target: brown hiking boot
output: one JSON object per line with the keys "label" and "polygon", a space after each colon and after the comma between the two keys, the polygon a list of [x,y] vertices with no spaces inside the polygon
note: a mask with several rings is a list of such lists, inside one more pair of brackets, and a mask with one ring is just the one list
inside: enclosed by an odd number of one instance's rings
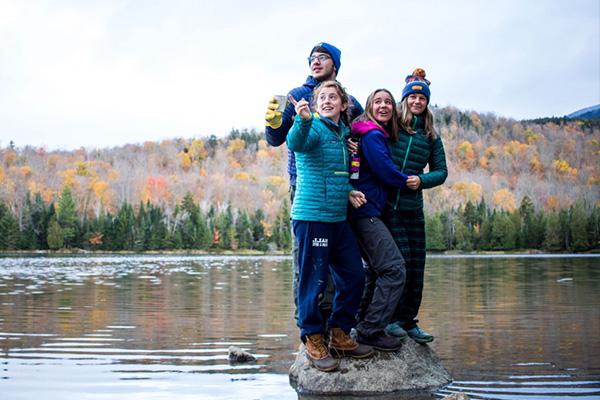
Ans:
{"label": "brown hiking boot", "polygon": [[346,356],[354,358],[368,358],[375,352],[371,346],[360,344],[354,340],[340,328],[332,328],[330,332],[330,342],[329,346],[332,353],[338,357],[342,357]]}
{"label": "brown hiking boot", "polygon": [[308,359],[315,368],[321,371],[328,372],[336,370],[340,362],[332,357],[324,342],[322,334],[318,333],[306,336],[305,348]]}

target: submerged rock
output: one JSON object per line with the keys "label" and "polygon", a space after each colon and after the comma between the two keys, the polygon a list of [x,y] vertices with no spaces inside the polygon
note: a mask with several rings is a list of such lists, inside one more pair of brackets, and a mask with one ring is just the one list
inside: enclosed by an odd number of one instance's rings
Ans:
{"label": "submerged rock", "polygon": [[248,352],[247,352],[236,346],[230,346],[228,350],[228,358],[230,362],[242,362],[255,361],[256,359],[253,355]]}
{"label": "submerged rock", "polygon": [[428,394],[451,382],[452,378],[447,370],[443,367],[434,351],[428,345],[420,345],[409,339],[403,345],[400,351],[390,353],[378,352],[371,358],[360,360],[348,358],[342,359],[338,371],[332,372],[322,372],[311,366],[306,356],[303,344],[289,372],[290,383],[300,395],[372,395],[403,392],[411,398],[423,394]]}

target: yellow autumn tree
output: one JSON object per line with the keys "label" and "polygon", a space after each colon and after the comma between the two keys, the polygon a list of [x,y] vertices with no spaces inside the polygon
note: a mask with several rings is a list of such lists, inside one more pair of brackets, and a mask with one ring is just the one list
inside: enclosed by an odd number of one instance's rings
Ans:
{"label": "yellow autumn tree", "polygon": [[475,154],[472,143],[466,140],[461,143],[461,144],[457,146],[456,152],[462,166],[466,168],[470,168],[473,164],[475,159]]}
{"label": "yellow autumn tree", "polygon": [[516,202],[515,198],[513,194],[509,189],[504,188],[498,190],[494,192],[493,197],[493,203],[495,207],[505,210],[509,212],[515,210],[516,206]]}
{"label": "yellow autumn tree", "polygon": [[457,195],[461,197],[463,203],[470,201],[473,203],[476,203],[480,201],[482,194],[482,186],[476,182],[464,181],[458,181],[452,185],[452,191]]}
{"label": "yellow autumn tree", "polygon": [[576,177],[578,174],[578,170],[575,168],[571,167],[568,161],[559,159],[553,161],[553,166],[555,170],[559,175]]}

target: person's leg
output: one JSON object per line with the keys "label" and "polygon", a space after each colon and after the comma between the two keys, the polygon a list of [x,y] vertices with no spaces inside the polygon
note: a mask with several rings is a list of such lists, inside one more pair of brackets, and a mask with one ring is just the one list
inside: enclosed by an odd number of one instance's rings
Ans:
{"label": "person's leg", "polygon": [[404,260],[405,264],[405,284],[403,290],[392,318],[393,321],[400,321],[400,319],[403,314],[403,306],[412,289],[413,281],[412,265],[411,250],[409,245],[408,234],[404,216],[400,211],[386,210],[383,220]]}
{"label": "person's leg", "polygon": [[318,369],[324,371],[332,371],[337,369],[339,362],[331,356],[324,339],[324,321],[320,312],[318,304],[319,295],[324,291],[329,273],[328,249],[319,245],[323,240],[327,241],[331,230],[329,224],[301,221],[292,221],[293,227],[298,243],[298,299],[298,318],[297,323],[300,328],[301,338],[305,345],[306,354],[310,362]]}
{"label": "person's leg", "polygon": [[348,356],[356,358],[364,358],[373,354],[372,347],[359,344],[348,335],[350,331],[356,324],[356,316],[364,288],[364,271],[357,243],[348,222],[335,223],[335,231],[330,250],[330,269],[335,288],[335,294],[333,298],[332,311],[328,324],[330,328],[330,348],[333,354],[340,356]]}
{"label": "person's leg", "polygon": [[376,276],[376,285],[371,301],[364,316],[355,329],[362,335],[368,337],[377,334],[382,334],[386,326],[390,323],[403,290],[405,278],[405,270],[404,261],[388,229],[379,218],[366,218],[356,221],[355,226],[358,240],[361,246],[362,252],[368,263],[370,268]]}
{"label": "person's leg", "polygon": [[323,238],[328,238],[329,234],[327,224],[315,222],[299,221],[292,221],[299,247],[298,258],[299,273],[298,286],[298,325],[301,330],[301,337],[316,333],[322,333],[325,329],[325,325],[318,307],[318,297],[325,289],[329,272],[328,248],[313,245]]}
{"label": "person's leg", "polygon": [[[299,280],[298,253],[299,253],[298,244],[294,230],[292,221],[290,221],[291,236],[292,244],[292,290],[294,305],[294,318],[297,322],[298,318],[298,278]],[[292,207],[294,201],[295,193],[295,186],[289,186],[290,200],[290,204]]]}
{"label": "person's leg", "polygon": [[410,222],[407,222],[408,226],[408,231],[409,245],[411,249],[413,277],[412,295],[406,299],[402,312],[401,320],[403,321],[403,327],[411,338],[417,342],[423,344],[433,341],[434,337],[417,325],[418,322],[417,317],[420,307],[423,295],[424,279],[424,272],[426,257],[426,244],[424,215],[422,210],[418,210],[414,212]]}
{"label": "person's leg", "polygon": [[411,257],[411,287],[410,294],[403,303],[400,320],[403,322],[404,329],[408,330],[416,326],[418,312],[422,301],[424,281],[424,272],[426,256],[426,244],[424,220],[424,215],[421,209],[411,213],[410,218],[405,218],[405,223],[407,227],[407,234]]}

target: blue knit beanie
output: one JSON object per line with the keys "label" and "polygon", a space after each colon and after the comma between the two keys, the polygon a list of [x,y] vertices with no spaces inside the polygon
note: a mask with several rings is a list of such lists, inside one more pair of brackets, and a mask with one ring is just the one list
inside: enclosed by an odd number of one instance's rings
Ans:
{"label": "blue knit beanie", "polygon": [[402,92],[402,101],[411,94],[415,93],[419,93],[424,95],[427,99],[428,104],[430,101],[430,91],[429,86],[431,83],[429,80],[425,79],[426,74],[424,70],[420,68],[418,68],[413,71],[413,73],[405,78],[406,85]]}
{"label": "blue knit beanie", "polygon": [[[336,47],[328,43],[324,42],[320,42],[315,45],[310,52],[309,57],[319,48],[325,49],[325,50],[331,57],[334,64],[336,70],[336,74],[339,74],[339,70],[341,66],[341,51]],[[310,58],[309,60],[309,67],[310,65]]]}

